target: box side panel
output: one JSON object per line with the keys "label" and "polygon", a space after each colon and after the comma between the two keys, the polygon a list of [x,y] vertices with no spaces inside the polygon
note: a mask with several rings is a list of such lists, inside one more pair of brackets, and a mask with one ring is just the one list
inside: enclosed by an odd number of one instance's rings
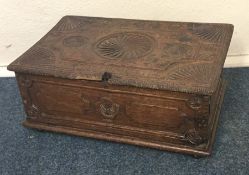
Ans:
{"label": "box side panel", "polygon": [[[221,78],[220,79],[220,80],[216,90],[213,95],[210,96],[210,112],[211,116],[215,116],[213,115],[217,112],[216,110],[219,103],[219,102],[223,97],[222,93],[224,93],[226,84],[226,81]],[[214,117],[210,117],[209,122],[209,132],[211,132],[212,131],[216,121],[215,122],[216,118]]]}

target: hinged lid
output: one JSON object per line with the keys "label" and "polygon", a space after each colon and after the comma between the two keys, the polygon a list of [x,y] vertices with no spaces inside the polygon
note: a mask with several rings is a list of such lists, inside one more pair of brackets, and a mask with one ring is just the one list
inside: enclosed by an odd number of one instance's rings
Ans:
{"label": "hinged lid", "polygon": [[217,86],[228,49],[233,30],[233,26],[229,24],[217,24],[195,23],[172,22],[137,20],[103,18],[71,16],[67,16],[62,18],[54,28],[31,48],[8,66],[9,70],[19,72],[73,79],[80,79],[101,81],[105,75],[109,76],[104,78],[109,84],[125,85],[148,88],[169,90],[193,93],[209,94],[214,92]]}

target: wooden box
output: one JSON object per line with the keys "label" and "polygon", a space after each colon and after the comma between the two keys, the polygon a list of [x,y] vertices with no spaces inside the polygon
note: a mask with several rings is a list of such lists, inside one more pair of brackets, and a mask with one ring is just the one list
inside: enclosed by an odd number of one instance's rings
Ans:
{"label": "wooden box", "polygon": [[215,135],[220,110],[224,93],[224,82],[221,76],[223,66],[233,32],[233,26],[229,24],[216,24],[155,21],[67,16],[62,18],[54,28],[26,52],[8,66],[8,69],[15,72],[27,117],[23,124],[27,127],[70,134],[139,145],[200,156],[205,156],[210,154]]}

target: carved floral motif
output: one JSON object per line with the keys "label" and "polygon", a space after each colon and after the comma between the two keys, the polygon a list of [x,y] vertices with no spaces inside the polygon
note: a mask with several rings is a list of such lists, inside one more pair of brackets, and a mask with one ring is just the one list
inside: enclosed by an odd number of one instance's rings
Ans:
{"label": "carved floral motif", "polygon": [[201,97],[195,96],[191,97],[188,101],[187,99],[187,105],[191,108],[195,110],[197,110],[201,108],[202,104],[203,101]]}
{"label": "carved floral motif", "polygon": [[196,146],[200,145],[206,142],[208,137],[208,130],[207,132],[208,124],[208,118],[205,116],[201,116],[203,117],[198,117],[186,119],[184,123],[183,122],[183,126],[185,129],[183,136],[183,139],[184,141]]}
{"label": "carved floral motif", "polygon": [[118,114],[119,110],[119,104],[116,103],[111,100],[111,99],[103,97],[97,105],[99,111],[105,120],[106,119],[111,119],[111,120],[115,118],[115,116]]}
{"label": "carved floral motif", "polygon": [[185,139],[190,143],[194,145],[198,145],[204,143],[205,139],[203,136],[202,137],[198,131],[197,132],[195,128],[194,128],[192,129],[187,130],[187,131],[184,135]]}

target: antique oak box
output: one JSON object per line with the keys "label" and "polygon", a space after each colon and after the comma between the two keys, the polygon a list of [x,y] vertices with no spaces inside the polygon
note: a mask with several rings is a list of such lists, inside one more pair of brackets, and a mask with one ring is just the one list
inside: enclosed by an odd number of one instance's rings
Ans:
{"label": "antique oak box", "polygon": [[10,71],[15,71],[27,118],[23,124],[28,127],[37,129],[64,133],[138,145],[201,156],[209,155],[213,144],[220,110],[224,94],[224,82],[221,76],[223,66],[233,32],[233,26],[228,24],[194,23],[117,19],[71,16],[64,16],[57,25],[25,53],[7,67]]}

